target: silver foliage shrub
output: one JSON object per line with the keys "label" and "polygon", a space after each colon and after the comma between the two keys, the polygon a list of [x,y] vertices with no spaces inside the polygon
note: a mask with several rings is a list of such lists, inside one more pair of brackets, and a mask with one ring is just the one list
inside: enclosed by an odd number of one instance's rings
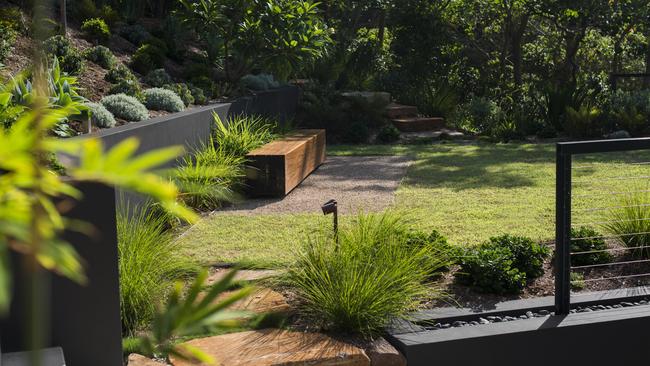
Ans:
{"label": "silver foliage shrub", "polygon": [[115,126],[116,121],[112,113],[105,108],[102,104],[96,103],[90,103],[86,104],[90,111],[91,115],[91,124],[101,128],[110,128]]}
{"label": "silver foliage shrub", "polygon": [[101,104],[116,117],[128,121],[135,122],[145,120],[149,118],[148,110],[144,105],[135,98],[124,94],[115,94],[106,96],[101,100]]}
{"label": "silver foliage shrub", "polygon": [[161,88],[152,88],[144,91],[145,103],[146,107],[152,110],[164,110],[170,112],[181,112],[186,107],[180,97],[175,93],[173,91]]}

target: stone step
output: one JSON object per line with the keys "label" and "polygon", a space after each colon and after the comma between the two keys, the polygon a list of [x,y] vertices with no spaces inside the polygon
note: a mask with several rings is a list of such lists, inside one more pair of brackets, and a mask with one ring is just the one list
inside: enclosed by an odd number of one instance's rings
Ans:
{"label": "stone step", "polygon": [[[222,366],[293,366],[300,365],[323,366],[370,366],[370,360],[364,350],[353,345],[336,340],[324,334],[271,329],[242,332],[191,340],[183,344],[197,348],[211,356]],[[179,359],[172,355],[170,363],[174,366],[188,366],[196,364]]]}
{"label": "stone step", "polygon": [[407,117],[417,117],[419,113],[418,108],[415,106],[404,105],[395,103],[391,103],[386,107],[386,111],[388,118],[393,119],[397,119]]}
{"label": "stone step", "polygon": [[409,118],[400,118],[392,119],[392,122],[395,127],[402,132],[415,132],[432,131],[441,129],[445,127],[444,119],[439,117],[413,117]]}

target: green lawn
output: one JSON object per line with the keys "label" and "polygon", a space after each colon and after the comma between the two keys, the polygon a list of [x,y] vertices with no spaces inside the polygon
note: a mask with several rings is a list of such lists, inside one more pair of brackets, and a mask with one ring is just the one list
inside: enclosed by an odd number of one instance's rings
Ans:
{"label": "green lawn", "polygon": [[[504,233],[526,235],[538,240],[552,240],[554,229],[555,185],[555,147],[551,144],[464,144],[451,143],[435,145],[385,146],[328,146],[329,155],[408,155],[416,158],[396,194],[395,209],[413,221],[413,225],[424,230],[437,229],[458,245],[471,245]],[[251,266],[276,267],[285,265],[293,259],[292,255],[309,234],[329,223],[329,219],[315,213],[311,214],[246,216],[226,214],[213,215],[201,221],[180,239],[184,252],[201,263],[238,262]],[[650,166],[644,165],[628,166],[623,172],[610,155],[606,161],[598,156],[576,159],[574,194],[578,195],[575,199],[574,222],[592,222],[601,219],[602,212],[582,212],[584,208],[615,204],[616,196],[581,196],[589,192],[620,191],[623,182],[609,177],[648,175]],[[624,159],[628,156],[616,155],[615,159]],[[633,159],[643,160],[638,154]],[[350,218],[342,217],[343,224]]]}

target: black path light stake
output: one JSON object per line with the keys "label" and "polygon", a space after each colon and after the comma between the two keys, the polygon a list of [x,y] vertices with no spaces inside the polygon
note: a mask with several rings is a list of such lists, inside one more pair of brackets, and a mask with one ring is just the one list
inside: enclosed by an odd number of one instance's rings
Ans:
{"label": "black path light stake", "polygon": [[333,214],[333,228],[334,236],[338,246],[338,211],[337,200],[331,199],[322,205],[321,208],[324,215]]}

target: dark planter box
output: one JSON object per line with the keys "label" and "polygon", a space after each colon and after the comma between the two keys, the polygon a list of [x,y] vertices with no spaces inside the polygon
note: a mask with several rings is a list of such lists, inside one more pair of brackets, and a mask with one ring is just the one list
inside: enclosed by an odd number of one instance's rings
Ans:
{"label": "dark planter box", "polygon": [[[62,347],[67,366],[116,366],[122,364],[121,330],[115,199],[114,189],[100,184],[83,183],[74,185],[84,196],[65,216],[93,224],[94,233],[89,237],[76,232],[66,232],[63,238],[74,246],[84,261],[88,284],[83,286],[56,275],[45,273],[41,276],[42,295],[46,300],[43,310],[44,320],[40,327],[45,336],[46,347]],[[24,284],[28,277],[21,269],[21,257],[15,255],[12,261],[12,268],[14,275],[14,291],[10,311],[11,317],[0,320],[0,338],[3,352],[17,352],[25,349],[25,328],[27,316],[26,291]]]}
{"label": "dark planter box", "polygon": [[[409,366],[421,366],[433,364],[503,366],[536,366],[559,365],[595,366],[644,364],[648,361],[645,351],[648,345],[647,330],[650,325],[650,305],[644,305],[597,311],[570,314],[566,316],[551,316],[489,324],[429,330],[417,324],[432,319],[436,322],[450,323],[456,320],[468,320],[491,315],[519,315],[528,311],[551,310],[553,306],[553,297],[497,303],[492,310],[474,312],[469,309],[437,309],[416,315],[413,320],[417,323],[403,323],[389,331],[389,341],[405,355]],[[619,303],[622,296],[631,301],[647,295],[649,291],[638,288],[588,294],[574,304],[583,306]]]}

